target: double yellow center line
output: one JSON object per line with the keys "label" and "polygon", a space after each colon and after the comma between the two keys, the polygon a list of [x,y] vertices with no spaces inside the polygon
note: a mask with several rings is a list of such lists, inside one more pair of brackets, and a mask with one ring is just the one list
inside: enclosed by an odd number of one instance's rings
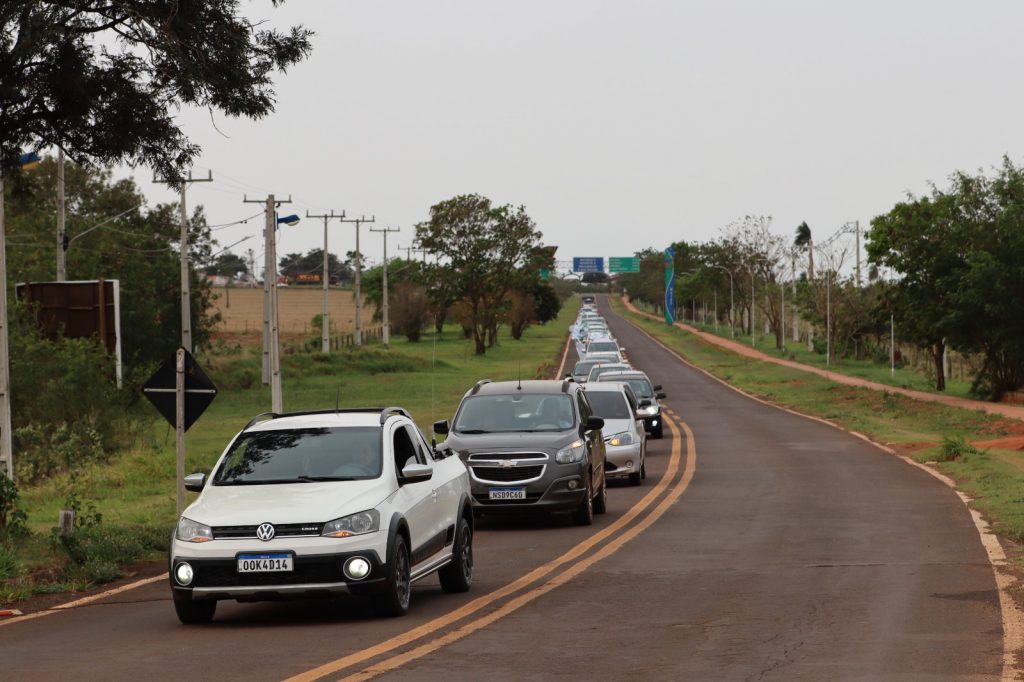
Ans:
{"label": "double yellow center line", "polygon": [[[505,586],[478,598],[446,614],[366,649],[342,657],[290,678],[286,682],[308,682],[344,671],[412,644],[429,635],[432,639],[410,649],[396,653],[341,679],[348,680],[366,680],[400,667],[457,641],[501,619],[543,595],[575,578],[595,563],[613,554],[659,519],[687,488],[695,472],[696,452],[693,433],[685,423],[680,421],[686,442],[686,457],[681,478],[663,499],[641,520],[630,526],[633,521],[654,504],[663,493],[672,486],[682,462],[682,433],[671,418],[664,418],[673,436],[671,456],[666,472],[652,490],[612,524],[553,560],[544,564]],[[480,615],[439,637],[437,633],[512,595],[517,595],[494,610]],[[547,577],[565,564],[571,564],[568,568],[529,589],[531,585]],[[583,555],[613,535],[612,540],[588,556]]]}

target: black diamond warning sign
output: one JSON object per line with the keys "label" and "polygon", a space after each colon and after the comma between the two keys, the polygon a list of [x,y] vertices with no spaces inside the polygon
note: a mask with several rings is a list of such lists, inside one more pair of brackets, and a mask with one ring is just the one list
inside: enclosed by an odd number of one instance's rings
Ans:
{"label": "black diamond warning sign", "polygon": [[[217,394],[217,390],[205,372],[188,351],[184,351],[185,355],[184,372],[185,396],[185,411],[184,430],[188,429],[210,405]],[[142,389],[145,396],[168,422],[172,426],[176,425],[176,353],[163,363],[144,385]]]}

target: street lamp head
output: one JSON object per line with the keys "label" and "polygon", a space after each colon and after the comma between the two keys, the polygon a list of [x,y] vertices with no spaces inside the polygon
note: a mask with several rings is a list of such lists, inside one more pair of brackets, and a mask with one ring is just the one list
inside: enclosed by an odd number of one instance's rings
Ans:
{"label": "street lamp head", "polygon": [[300,222],[300,217],[296,214],[289,215],[277,218],[277,224],[285,224],[290,226],[294,226]]}

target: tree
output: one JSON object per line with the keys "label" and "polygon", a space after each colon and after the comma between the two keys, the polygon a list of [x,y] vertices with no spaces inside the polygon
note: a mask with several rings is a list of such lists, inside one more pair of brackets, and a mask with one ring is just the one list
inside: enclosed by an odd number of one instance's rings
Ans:
{"label": "tree", "polygon": [[472,194],[457,196],[434,205],[430,210],[430,219],[417,225],[417,238],[422,246],[445,261],[444,276],[448,278],[456,298],[466,304],[467,321],[472,330],[476,355],[484,354],[488,342],[495,343],[498,321],[507,307],[505,295],[522,283],[524,275],[535,277],[541,267],[550,266],[550,252],[540,249],[541,234],[522,206],[514,208],[509,205],[494,207],[488,198]]}
{"label": "tree", "polygon": [[813,261],[814,249],[812,231],[805,221],[797,227],[794,242],[794,246],[799,249],[807,251],[808,261],[807,276],[809,280],[814,280],[814,259]]}
{"label": "tree", "polygon": [[215,257],[213,260],[205,269],[206,275],[216,275],[228,277],[233,279],[241,275],[247,274],[249,270],[247,262],[240,256],[229,251],[227,251]]}
{"label": "tree", "polygon": [[311,51],[311,32],[299,26],[282,33],[239,15],[239,0],[194,0],[190,2],[139,0],[75,0],[7,0],[0,5],[0,157],[0,168],[13,168],[23,150],[58,146],[74,159],[109,165],[119,162],[145,163],[166,177],[179,176],[200,150],[186,138],[176,119],[180,106],[193,106],[256,119],[273,111],[274,93],[271,75],[303,60]]}
{"label": "tree", "polygon": [[[279,259],[279,273],[293,279],[301,274],[314,274],[321,275],[323,270],[323,250],[315,247],[305,254],[293,253],[287,254]],[[339,260],[334,254],[328,253],[328,260],[329,275],[345,281],[351,279],[351,272],[346,265]]]}

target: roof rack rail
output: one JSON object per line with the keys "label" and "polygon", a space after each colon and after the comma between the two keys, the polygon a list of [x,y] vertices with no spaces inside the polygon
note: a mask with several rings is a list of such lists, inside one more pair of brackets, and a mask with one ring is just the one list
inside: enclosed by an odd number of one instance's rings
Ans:
{"label": "roof rack rail", "polygon": [[482,386],[488,383],[492,383],[490,379],[480,379],[473,387],[470,392],[471,395],[475,395],[478,393]]}
{"label": "roof rack rail", "polygon": [[400,407],[392,406],[381,409],[380,424],[383,426],[387,419],[392,416],[400,415],[411,419],[411,415],[404,409]]}
{"label": "roof rack rail", "polygon": [[272,420],[285,417],[350,413],[366,413],[370,414],[381,413],[381,425],[388,417],[398,414],[410,418],[410,414],[404,408],[391,406],[392,407],[358,407],[310,410],[283,413],[267,412],[261,413],[252,418],[242,430],[248,429],[260,421]]}
{"label": "roof rack rail", "polygon": [[570,383],[575,383],[574,378],[567,378],[562,381],[561,392],[563,393],[567,393],[569,388]]}

